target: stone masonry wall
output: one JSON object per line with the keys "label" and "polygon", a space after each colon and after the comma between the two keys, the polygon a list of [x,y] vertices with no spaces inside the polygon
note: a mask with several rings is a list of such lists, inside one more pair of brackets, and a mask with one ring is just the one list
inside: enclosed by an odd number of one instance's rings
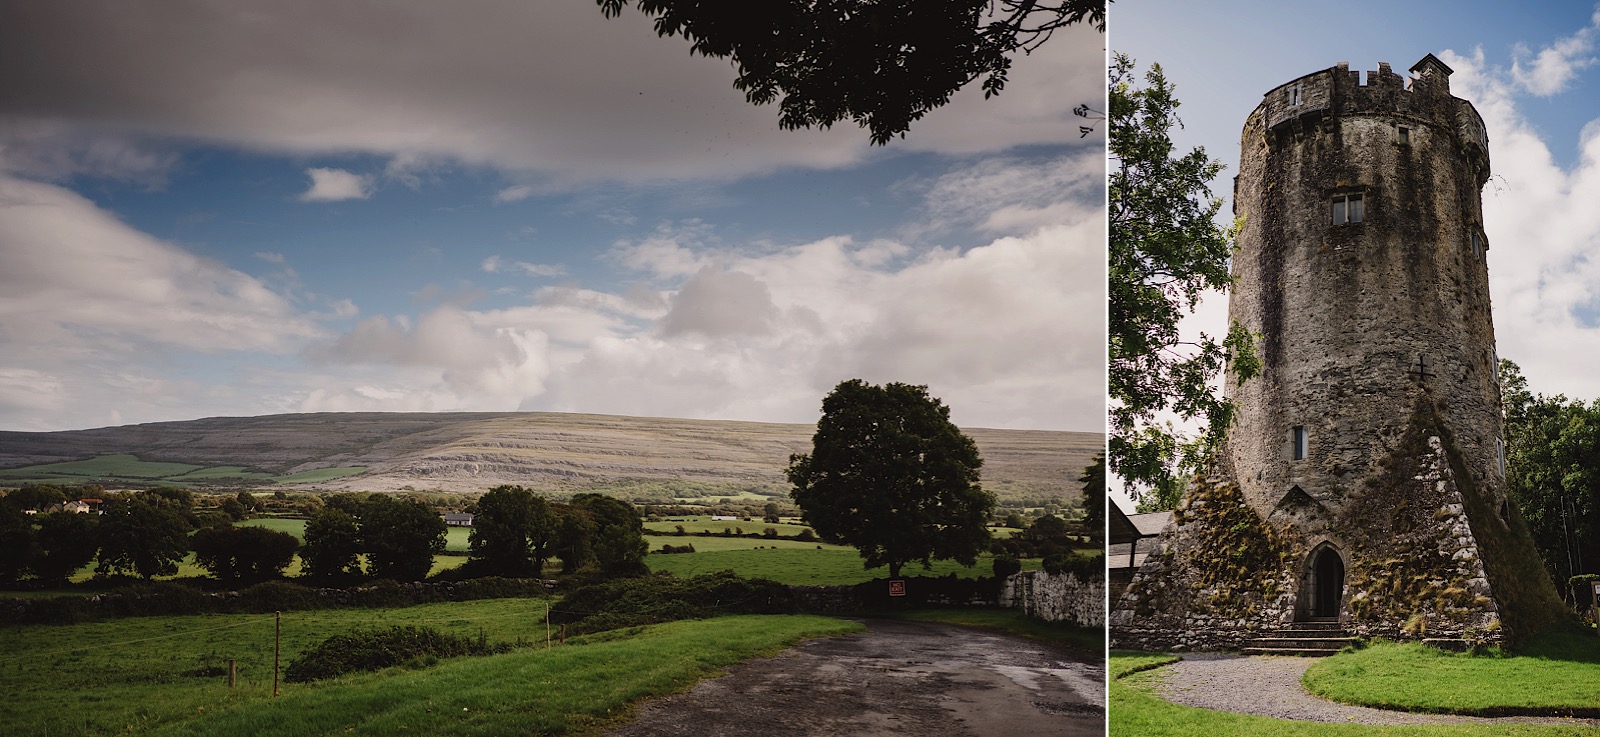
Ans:
{"label": "stone masonry wall", "polygon": [[1062,622],[1087,627],[1103,627],[1106,620],[1106,580],[1104,576],[1082,579],[1074,573],[1052,574],[1042,571],[1028,571],[1015,574],[1007,578],[1000,592],[999,606],[1009,608],[1020,608],[1028,615],[1052,622]]}

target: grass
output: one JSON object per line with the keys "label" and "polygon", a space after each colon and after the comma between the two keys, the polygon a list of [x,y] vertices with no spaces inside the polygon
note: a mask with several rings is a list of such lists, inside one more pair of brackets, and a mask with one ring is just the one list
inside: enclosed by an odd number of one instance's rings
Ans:
{"label": "grass", "polygon": [[710,516],[692,516],[688,517],[673,517],[666,520],[645,522],[646,529],[672,536],[678,526],[682,526],[689,535],[699,532],[721,533],[725,530],[743,529],[744,533],[760,533],[769,527],[776,529],[780,535],[792,536],[809,527],[796,521],[790,522],[766,523],[759,519],[751,521],[735,520],[729,521],[725,520],[713,521]]}
{"label": "grass", "polygon": [[[701,550],[700,541],[718,538],[681,538],[697,547],[694,554],[650,555],[645,562],[655,571],[670,571],[681,578],[732,569],[747,578],[766,578],[788,584],[807,585],[852,585],[887,576],[887,567],[864,571],[861,558],[854,549],[828,545],[819,551],[814,543],[807,548]],[[902,571],[903,576],[941,576],[952,574],[965,578],[992,575],[992,559],[984,555],[974,567],[964,567],[951,561],[936,561],[931,571],[925,571],[918,565],[907,565]],[[1038,567],[1039,561],[1024,561],[1025,566]],[[750,541],[759,546],[762,541]]]}
{"label": "grass", "polygon": [[626,715],[632,703],[647,697],[679,691],[724,666],[758,655],[773,653],[801,638],[839,634],[860,629],[858,624],[814,616],[747,616],[673,623],[577,639],[548,650],[537,646],[491,657],[453,659],[424,670],[392,669],[311,684],[287,684],[280,699],[269,699],[270,685],[250,693],[187,700],[181,704],[163,704],[159,715],[134,708],[113,731],[160,735],[289,737],[336,734],[367,735],[420,734],[445,735],[560,735],[584,730]]}
{"label": "grass", "polygon": [[[290,612],[283,615],[283,663],[329,636],[360,626],[427,625],[452,634],[534,644],[507,655],[450,660],[427,670],[393,669],[310,684],[284,684],[282,698],[271,701],[274,619],[272,615],[212,615],[132,618],[67,626],[31,626],[0,630],[0,683],[8,697],[0,700],[0,732],[38,736],[139,734],[229,735],[393,734],[405,731],[444,735],[489,734],[556,734],[623,711],[627,703],[645,696],[681,689],[712,669],[761,653],[771,652],[799,638],[857,630],[860,625],[819,617],[738,617],[644,628],[636,637],[593,636],[586,645],[543,649],[545,600],[503,599],[422,605],[406,608]],[[224,672],[228,658],[238,659],[239,687],[228,690]]]}
{"label": "grass", "polygon": [[722,537],[664,536],[657,535],[644,538],[653,550],[659,550],[662,545],[671,545],[676,546],[691,545],[696,549],[696,553],[733,550],[753,550],[757,547],[817,551],[819,544],[823,550],[848,551],[854,554],[854,547],[834,545],[817,542],[804,542],[792,540],[757,538]]}
{"label": "grass", "polygon": [[335,467],[310,470],[292,474],[273,477],[274,482],[285,484],[320,483],[366,473],[367,467]]}
{"label": "grass", "polygon": [[[199,615],[127,618],[65,626],[24,626],[0,630],[0,681],[9,697],[0,701],[0,724],[36,736],[142,732],[155,725],[214,712],[271,695],[274,619],[272,615]],[[328,636],[359,626],[428,625],[453,634],[476,636],[481,627],[491,640],[543,639],[544,600],[507,599],[424,605],[400,609],[363,609],[290,612],[283,615],[283,663]],[[208,669],[225,668],[228,658],[238,659],[239,687],[228,691],[224,674],[202,675]]]}
{"label": "grass", "polygon": [[1161,677],[1160,670],[1148,670],[1178,659],[1171,655],[1113,652],[1108,663],[1112,678],[1109,688],[1109,736],[1114,737],[1389,737],[1596,737],[1600,730],[1582,725],[1535,725],[1523,724],[1374,726],[1294,721],[1208,710],[1170,703],[1152,694],[1150,689]]}
{"label": "grass", "polygon": [[185,474],[203,467],[189,464],[150,462],[139,461],[134,455],[121,454],[100,456],[92,459],[36,465],[0,471],[0,478],[32,479],[38,477],[67,479],[72,478],[92,479],[99,478],[158,479]]}
{"label": "grass", "polygon": [[1600,638],[1564,634],[1554,634],[1513,655],[1494,650],[1478,655],[1448,653],[1414,643],[1377,642],[1361,650],[1349,651],[1316,663],[1307,672],[1303,681],[1310,691],[1325,698],[1346,703],[1403,710],[1488,715],[1519,713],[1571,713],[1600,717]]}
{"label": "grass", "polygon": [[887,615],[895,619],[940,622],[997,631],[1056,643],[1090,655],[1097,660],[1105,652],[1105,628],[1089,628],[1048,622],[1027,616],[1015,609],[951,609],[919,610]]}

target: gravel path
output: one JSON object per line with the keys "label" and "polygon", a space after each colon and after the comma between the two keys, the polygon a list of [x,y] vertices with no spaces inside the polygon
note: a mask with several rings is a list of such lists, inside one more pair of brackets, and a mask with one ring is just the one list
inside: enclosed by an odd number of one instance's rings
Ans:
{"label": "gravel path", "polygon": [[1301,678],[1308,667],[1315,662],[1314,658],[1272,656],[1249,656],[1209,653],[1183,654],[1183,660],[1159,669],[1156,690],[1159,696],[1174,703],[1202,708],[1294,720],[1382,725],[1491,723],[1584,724],[1600,726],[1600,720],[1578,720],[1558,718],[1520,717],[1490,718],[1410,713],[1339,704],[1312,696],[1301,684]]}

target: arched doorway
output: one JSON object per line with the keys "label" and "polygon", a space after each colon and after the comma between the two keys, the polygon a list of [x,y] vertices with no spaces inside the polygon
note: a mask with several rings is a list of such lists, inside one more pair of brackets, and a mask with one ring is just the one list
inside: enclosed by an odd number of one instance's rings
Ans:
{"label": "arched doorway", "polygon": [[1344,592],[1344,580],[1345,568],[1341,557],[1331,546],[1323,545],[1315,552],[1311,563],[1309,613],[1313,618],[1329,618],[1338,617]]}

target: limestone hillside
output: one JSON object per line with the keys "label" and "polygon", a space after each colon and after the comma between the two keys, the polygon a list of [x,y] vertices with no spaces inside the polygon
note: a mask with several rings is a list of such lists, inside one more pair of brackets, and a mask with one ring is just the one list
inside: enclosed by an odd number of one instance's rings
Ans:
{"label": "limestone hillside", "polygon": [[[179,462],[204,466],[242,466],[276,475],[336,467],[367,467],[367,473],[316,484],[318,488],[384,492],[405,488],[476,492],[504,483],[556,491],[667,483],[685,490],[769,492],[787,487],[782,472],[791,453],[808,452],[813,425],[524,412],[520,413],[323,413],[204,419],[46,433],[0,432],[0,469],[128,453],[143,461]],[[1041,494],[1077,497],[1078,477],[1104,442],[1098,433],[967,428],[984,457],[983,483],[1002,498]]]}

